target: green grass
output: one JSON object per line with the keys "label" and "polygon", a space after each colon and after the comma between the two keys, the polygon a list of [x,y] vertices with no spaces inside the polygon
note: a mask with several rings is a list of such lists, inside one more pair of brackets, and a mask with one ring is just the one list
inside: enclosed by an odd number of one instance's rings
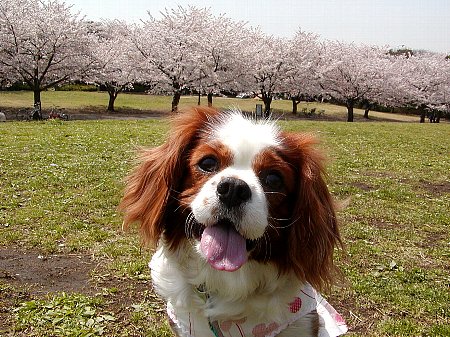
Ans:
{"label": "green grass", "polygon": [[[168,326],[152,319],[157,313],[159,302],[152,301],[144,292],[141,301],[127,308],[131,313],[128,324],[124,324],[120,319],[119,315],[105,310],[106,305],[103,297],[98,295],[94,297],[80,294],[72,294],[60,293],[47,296],[43,298],[23,302],[12,311],[16,322],[14,328],[15,332],[22,335],[31,336],[75,336],[80,337],[103,336],[134,336],[138,330],[138,334],[153,337],[170,337],[171,333]],[[137,326],[136,330],[131,328],[126,325]]]}
{"label": "green grass", "polygon": [[[105,112],[108,102],[108,94],[104,92],[58,91],[45,91],[41,93],[42,109],[47,110],[55,107],[73,110],[81,110],[99,112]],[[135,94],[121,93],[116,100],[115,107],[117,113],[124,112],[140,112],[153,111],[170,112],[172,96],[160,96],[141,94]],[[33,93],[29,91],[22,91],[14,92],[0,91],[0,109],[32,107],[33,103]],[[346,119],[347,111],[345,107],[324,103],[310,102],[312,103],[303,102],[298,105],[298,115],[303,116],[302,109],[309,111],[313,109],[325,111],[323,117]],[[244,111],[255,111],[255,104],[261,104],[261,100],[249,99],[241,99],[218,97],[213,97],[214,106],[220,109],[227,109],[237,107]],[[292,111],[292,103],[288,100],[274,100],[271,106],[273,111],[276,116],[290,115]],[[402,121],[418,121],[418,117],[376,112],[370,112],[371,118],[378,118]],[[180,108],[189,107],[197,104],[198,100],[198,96],[182,96],[180,102]],[[364,111],[360,109],[355,109],[355,118],[361,119]],[[202,96],[201,101],[201,105],[207,105],[206,97]]]}
{"label": "green grass", "polygon": [[[104,335],[113,336],[170,336],[167,324],[161,320],[160,304],[149,291],[140,292],[131,303],[123,308],[128,314],[123,316],[109,310],[111,303],[120,303],[121,298],[114,287],[123,285],[134,280],[148,282],[147,261],[152,253],[141,250],[136,229],[126,234],[121,229],[121,216],[116,210],[123,186],[123,178],[132,168],[136,146],[155,146],[164,140],[168,127],[164,120],[121,121],[13,122],[0,123],[0,246],[34,248],[46,253],[86,253],[93,256],[103,267],[92,274],[93,283],[101,281],[106,275],[117,283],[101,294],[51,294],[47,297],[19,300],[11,305],[11,319],[18,336],[48,336],[61,334],[56,329],[65,329],[70,336]],[[339,213],[346,251],[337,255],[338,263],[344,274],[347,284],[334,290],[330,300],[343,314],[351,329],[350,336],[448,336],[450,332],[450,279],[448,271],[450,254],[449,182],[450,178],[450,127],[446,124],[376,123],[357,123],[289,121],[280,123],[284,129],[299,132],[316,132],[329,158],[330,189],[338,199],[350,199],[349,206]],[[14,293],[11,289],[0,282],[0,295]],[[125,287],[120,293],[130,294],[132,290]],[[56,328],[53,320],[59,321]]]}
{"label": "green grass", "polygon": [[40,336],[84,336],[103,335],[110,322],[114,322],[117,319],[111,313],[99,313],[98,309],[100,305],[99,301],[82,295],[76,294],[68,295],[63,293],[58,295],[43,299],[24,302],[21,306],[14,310],[17,321],[17,330],[22,331],[26,331],[29,335]]}
{"label": "green grass", "polygon": [[[42,109],[48,109],[55,106],[63,108],[72,109],[101,108],[106,109],[108,101],[108,94],[104,92],[59,91],[45,91],[41,93]],[[170,111],[172,96],[160,96],[141,94],[134,94],[120,93],[114,105],[118,111],[129,109],[136,110],[141,110]],[[7,108],[31,107],[33,100],[33,93],[30,91],[0,92],[0,106]],[[238,106],[245,111],[251,111],[255,109],[255,104],[262,102],[252,99],[238,99],[218,97],[214,97],[214,105],[219,108],[228,108]],[[284,100],[274,100],[272,106],[276,111],[281,112],[290,113],[291,109],[291,102]],[[185,107],[196,105],[198,101],[198,96],[182,96],[180,102],[180,107]],[[338,107],[329,105],[328,111],[333,114],[337,111],[345,112],[345,107]],[[300,106],[310,108],[318,106],[316,103],[305,103]],[[206,97],[202,97],[201,103],[206,105]]]}
{"label": "green grass", "polygon": [[[102,108],[106,109],[108,102],[108,94],[104,92],[60,91],[45,91],[41,93],[42,108],[47,109],[55,106],[57,107],[71,109]],[[119,110],[124,108],[140,110],[145,110],[150,109],[166,111],[170,109],[170,96],[158,96],[134,94],[119,94],[116,102],[116,106]],[[0,92],[0,106],[16,108],[23,107],[32,107],[33,103],[33,93],[29,91],[12,91],[10,92]]]}

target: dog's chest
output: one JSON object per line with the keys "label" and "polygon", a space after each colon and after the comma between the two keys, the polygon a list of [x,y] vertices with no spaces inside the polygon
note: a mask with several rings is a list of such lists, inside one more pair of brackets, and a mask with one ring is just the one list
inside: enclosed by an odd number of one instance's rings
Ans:
{"label": "dog's chest", "polygon": [[[169,317],[180,336],[196,337],[247,336],[263,336],[267,337],[284,336],[287,331],[287,336],[297,336],[305,327],[311,331],[311,314],[320,315],[321,328],[331,336],[337,336],[347,331],[345,323],[337,312],[308,284],[300,284],[294,275],[279,275],[273,267],[250,261],[236,272],[217,272],[197,256],[194,248],[190,245],[182,252],[171,252],[163,246],[154,255],[150,264],[155,291],[166,300]],[[294,333],[288,332],[294,328]],[[317,334],[305,334],[311,336]]]}
{"label": "dog's chest", "polygon": [[302,287],[293,277],[278,275],[275,267],[270,265],[263,265],[255,261],[250,261],[237,271],[232,273],[214,270],[200,258],[192,247],[185,247],[184,251],[173,253],[162,246],[154,255],[150,264],[155,291],[173,306],[174,312],[195,314],[205,318],[211,322],[219,321],[228,322],[245,318],[246,322],[285,320],[290,314],[289,304]]}

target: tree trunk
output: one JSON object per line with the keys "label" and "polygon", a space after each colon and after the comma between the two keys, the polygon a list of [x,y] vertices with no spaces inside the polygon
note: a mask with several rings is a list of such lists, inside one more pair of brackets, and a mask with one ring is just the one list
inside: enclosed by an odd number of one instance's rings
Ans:
{"label": "tree trunk", "polygon": [[34,99],[34,106],[35,108],[38,107],[40,111],[41,105],[41,88],[39,78],[39,72],[37,67],[35,67],[34,70],[34,74],[32,86],[33,87]]}
{"label": "tree trunk", "polygon": [[369,119],[369,113],[370,109],[369,108],[365,108],[364,117],[365,119]]}
{"label": "tree trunk", "polygon": [[117,98],[118,92],[116,92],[113,88],[112,90],[108,90],[109,97],[109,101],[107,110],[111,112],[113,112],[115,111],[114,107],[115,99]]}
{"label": "tree trunk", "polygon": [[369,112],[371,108],[371,104],[370,104],[369,100],[365,99],[363,101],[363,105],[362,105],[364,109],[364,117],[365,119],[369,119]]}
{"label": "tree trunk", "polygon": [[199,90],[198,95],[198,100],[197,105],[200,106],[201,104],[201,94]]}
{"label": "tree trunk", "polygon": [[424,109],[422,109],[420,117],[420,123],[425,123],[426,115],[426,113]]}
{"label": "tree trunk", "polygon": [[269,98],[267,98],[266,101],[264,101],[265,108],[264,113],[265,118],[269,118],[271,109],[271,105],[272,99],[271,97]]}
{"label": "tree trunk", "polygon": [[212,93],[208,93],[207,95],[208,107],[212,107],[213,105],[213,95]]}
{"label": "tree trunk", "polygon": [[178,110],[178,106],[180,101],[181,95],[181,91],[177,90],[174,93],[172,101],[172,112],[177,112]]}
{"label": "tree trunk", "polygon": [[353,122],[354,120],[354,101],[352,100],[348,100],[347,103],[347,107],[348,115],[347,122]]}
{"label": "tree trunk", "polygon": [[41,90],[38,86],[36,89],[35,87],[33,91],[34,93],[34,105],[37,106],[35,105],[40,105],[41,103]]}
{"label": "tree trunk", "polygon": [[264,118],[269,118],[271,109],[272,95],[263,91],[261,93],[264,105],[265,106],[264,111]]}
{"label": "tree trunk", "polygon": [[33,89],[34,97],[34,107],[33,114],[32,116],[33,120],[42,120],[41,101],[41,90],[39,86],[35,86],[34,91]]}
{"label": "tree trunk", "polygon": [[294,96],[292,99],[291,97],[292,105],[292,114],[296,115],[298,111],[298,105],[300,102],[300,100],[295,98]]}

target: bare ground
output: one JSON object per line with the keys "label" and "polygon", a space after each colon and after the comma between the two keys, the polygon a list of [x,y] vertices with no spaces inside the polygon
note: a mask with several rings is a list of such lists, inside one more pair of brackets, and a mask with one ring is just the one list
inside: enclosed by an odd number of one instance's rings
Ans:
{"label": "bare ground", "polygon": [[[13,331],[14,321],[12,310],[24,302],[63,292],[68,293],[78,293],[91,296],[101,295],[105,300],[107,311],[113,313],[121,328],[127,328],[131,323],[130,316],[132,311],[131,306],[145,300],[154,302],[163,307],[163,303],[156,297],[148,280],[120,279],[108,273],[102,273],[102,261],[93,261],[89,255],[64,254],[42,256],[37,250],[25,250],[21,248],[1,247],[0,252],[0,336],[26,336]],[[131,327],[136,333],[129,336],[139,336],[139,327]],[[114,292],[108,293],[103,290],[114,288]],[[92,278],[93,273],[103,277]],[[159,319],[164,317],[161,311]]]}
{"label": "bare ground", "polygon": [[24,251],[8,248],[0,248],[0,279],[14,285],[26,285],[30,286],[33,294],[39,294],[57,291],[65,291],[82,292],[89,288],[89,273],[95,266],[93,262],[87,256],[79,255],[51,255],[45,256],[41,255],[36,251]]}
{"label": "bare ground", "polygon": [[0,249],[0,284],[9,285],[12,287],[5,287],[0,292],[0,332],[6,332],[13,325],[11,311],[15,307],[21,303],[46,294],[56,292],[85,292],[90,288],[89,281],[89,275],[94,265],[88,257],[80,255],[58,255],[42,256],[38,251],[32,250],[25,250],[14,248],[4,247]]}

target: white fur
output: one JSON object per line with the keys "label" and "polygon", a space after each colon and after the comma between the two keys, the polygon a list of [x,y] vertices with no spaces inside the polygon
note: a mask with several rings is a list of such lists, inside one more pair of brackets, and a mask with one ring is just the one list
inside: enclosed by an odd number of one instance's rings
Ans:
{"label": "white fur", "polygon": [[276,147],[280,146],[279,135],[279,129],[273,121],[265,121],[256,122],[243,117],[241,113],[235,112],[225,114],[222,123],[212,126],[212,138],[220,142],[229,148],[233,155],[233,167],[248,169],[251,165],[253,158],[264,149],[270,147]]}
{"label": "white fur", "polygon": [[[208,318],[212,320],[238,319],[244,317],[257,320],[262,322],[285,321],[289,314],[288,304],[303,286],[293,274],[279,276],[275,267],[270,264],[262,264],[254,261],[250,261],[233,273],[214,270],[209,266],[199,254],[195,246],[187,243],[180,246],[177,251],[171,252],[163,244],[154,255],[151,261],[150,265],[155,291],[173,307],[177,314],[188,313],[194,314],[191,318],[195,324],[197,336],[205,337],[212,336],[208,323]],[[306,316],[282,332],[279,336],[310,336],[303,333],[299,335],[299,331],[310,331],[311,320]],[[208,302],[200,297],[197,288],[203,284],[211,296]],[[293,330],[295,334],[288,333]]]}
{"label": "white fur", "polygon": [[[247,119],[239,113],[225,113],[221,123],[210,126],[210,137],[226,146],[232,152],[232,164],[227,168],[219,172],[206,182],[190,205],[194,216],[196,220],[206,226],[216,223],[218,217],[230,219],[244,238],[253,240],[262,237],[268,225],[268,208],[263,189],[252,167],[255,157],[267,147],[279,147],[279,130],[273,122],[264,121],[258,123]],[[222,209],[217,194],[217,185],[225,177],[234,177],[245,181],[251,189],[251,199],[244,203],[238,212]]]}

